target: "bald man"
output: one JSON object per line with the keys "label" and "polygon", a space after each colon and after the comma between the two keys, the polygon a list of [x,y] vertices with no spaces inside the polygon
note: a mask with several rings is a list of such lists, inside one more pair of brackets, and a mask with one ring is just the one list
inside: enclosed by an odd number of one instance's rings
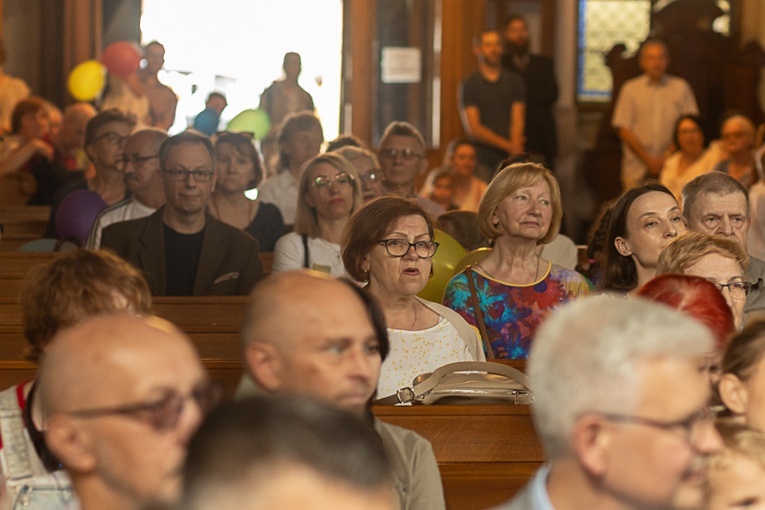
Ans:
{"label": "bald man", "polygon": [[382,312],[370,296],[348,281],[332,279],[323,274],[309,271],[295,271],[274,274],[257,286],[252,293],[242,334],[247,371],[256,387],[270,394],[302,395],[316,398],[364,419],[377,431],[390,458],[401,509],[443,509],[445,505],[439,471],[430,443],[414,432],[376,420],[370,413],[370,402],[376,390],[381,365],[389,351],[388,335]]}
{"label": "bald man", "polygon": [[182,467],[188,440],[219,393],[210,383],[191,343],[171,324],[161,319],[124,316],[106,316],[88,320],[57,335],[47,351],[40,368],[39,393],[43,414],[47,427],[45,438],[49,448],[67,470],[82,510],[136,510],[174,505],[180,496]]}
{"label": "bald man", "polygon": [[168,137],[166,132],[156,128],[150,128],[138,131],[130,136],[127,141],[122,155],[118,162],[118,168],[123,172],[126,187],[131,196],[101,211],[95,220],[88,239],[87,247],[96,249],[100,247],[102,230],[107,226],[118,222],[147,217],[154,212],[165,203],[166,197],[159,160],[159,148]]}

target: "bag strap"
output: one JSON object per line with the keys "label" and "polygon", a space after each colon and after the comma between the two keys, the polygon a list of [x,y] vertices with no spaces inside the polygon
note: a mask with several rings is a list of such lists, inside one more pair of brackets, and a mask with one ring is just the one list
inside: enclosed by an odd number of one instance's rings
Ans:
{"label": "bag strap", "polygon": [[307,269],[310,269],[309,262],[309,257],[308,236],[305,234],[301,234],[302,242],[304,249],[304,258],[303,267]]}
{"label": "bag strap", "polygon": [[483,345],[487,360],[493,360],[495,357],[486,328],[483,315],[478,298],[475,286],[472,265],[466,266],[465,271],[471,296],[471,300],[474,310],[474,315],[480,331]]}
{"label": "bag strap", "polygon": [[406,387],[399,390],[394,394],[375,400],[374,405],[393,405],[401,403],[410,403],[429,393],[440,381],[445,376],[457,372],[483,372],[505,376],[515,381],[531,391],[530,381],[527,375],[515,368],[504,364],[487,362],[455,362],[440,367],[433,372],[423,381],[413,387]]}
{"label": "bag strap", "polygon": [[462,316],[452,309],[438,303],[431,302],[421,298],[419,296],[415,296],[416,299],[425,306],[447,319],[457,331],[465,344],[469,346],[475,345],[475,332]]}

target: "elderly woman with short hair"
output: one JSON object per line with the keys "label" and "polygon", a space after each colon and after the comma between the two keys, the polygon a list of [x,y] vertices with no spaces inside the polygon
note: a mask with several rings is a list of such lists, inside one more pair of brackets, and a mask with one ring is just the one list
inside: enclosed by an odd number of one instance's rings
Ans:
{"label": "elderly woman with short hair", "polygon": [[294,232],[287,234],[278,240],[275,247],[272,271],[276,272],[307,268],[327,273],[335,277],[347,275],[340,254],[340,243],[346,224],[351,216],[362,204],[362,193],[358,175],[354,167],[343,157],[334,153],[326,153],[309,160],[304,166],[299,183],[296,218]]}
{"label": "elderly woman with short hair", "polygon": [[383,196],[368,203],[350,218],[343,240],[343,260],[349,274],[354,280],[366,284],[365,289],[378,300],[386,319],[391,347],[390,354],[383,364],[378,385],[378,396],[385,397],[404,387],[410,387],[415,377],[451,362],[485,360],[479,341],[473,329],[455,312],[439,304],[420,299],[416,295],[425,288],[432,271],[432,258],[439,246],[434,240],[434,225],[430,217],[417,201],[395,196]]}
{"label": "elderly woman with short hair", "polygon": [[716,285],[725,299],[733,314],[736,330],[742,328],[744,307],[751,284],[743,279],[750,258],[738,242],[718,235],[710,235],[694,231],[687,231],[662,250],[658,259],[656,271],[657,275],[672,273],[703,277]]}
{"label": "elderly woman with short hair", "polygon": [[527,358],[536,329],[546,313],[563,303],[590,292],[590,285],[582,275],[543,260],[536,247],[550,242],[558,234],[562,217],[561,199],[558,184],[551,172],[541,165],[530,163],[518,163],[502,169],[490,184],[479,208],[479,226],[484,237],[493,241],[493,249],[487,256],[473,267],[468,267],[452,279],[447,286],[443,303],[458,312],[471,324],[485,331],[484,345],[491,345],[486,357],[519,359]]}

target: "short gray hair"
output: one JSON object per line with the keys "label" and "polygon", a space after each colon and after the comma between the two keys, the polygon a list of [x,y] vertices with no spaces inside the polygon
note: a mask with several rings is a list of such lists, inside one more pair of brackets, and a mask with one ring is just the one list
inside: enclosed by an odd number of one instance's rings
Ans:
{"label": "short gray hair", "polygon": [[594,412],[632,413],[638,405],[639,391],[638,367],[641,363],[659,358],[688,360],[705,355],[713,349],[714,341],[708,329],[694,320],[664,305],[653,303],[641,298],[625,299],[607,296],[597,296],[578,300],[559,309],[539,329],[531,350],[529,372],[535,396],[534,423],[547,457],[555,461],[571,454],[571,435],[577,419],[585,413]]}
{"label": "short gray hair", "polygon": [[687,225],[690,222],[692,209],[699,197],[706,193],[713,193],[719,195],[725,195],[738,192],[743,194],[746,200],[746,213],[748,218],[750,205],[748,190],[738,180],[723,172],[714,171],[701,175],[695,178],[685,185],[682,190],[682,213]]}

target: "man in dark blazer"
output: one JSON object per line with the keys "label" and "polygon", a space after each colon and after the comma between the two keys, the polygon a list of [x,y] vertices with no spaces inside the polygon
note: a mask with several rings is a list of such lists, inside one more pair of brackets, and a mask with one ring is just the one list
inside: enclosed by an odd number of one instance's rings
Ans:
{"label": "man in dark blazer", "polygon": [[526,143],[525,147],[528,152],[535,152],[544,156],[546,166],[553,169],[558,150],[556,124],[553,109],[558,97],[558,88],[552,59],[529,53],[529,34],[527,20],[519,14],[512,14],[506,19],[503,31],[503,37],[505,45],[502,60],[503,66],[511,72],[519,74],[524,80],[526,87],[525,131]]}
{"label": "man in dark blazer", "polygon": [[160,164],[167,200],[167,204],[148,217],[112,224],[103,230],[101,247],[110,249],[142,271],[154,295],[246,295],[262,276],[262,272],[257,241],[247,233],[216,220],[205,211],[216,181],[214,146],[209,138],[193,132],[185,132],[165,140],[160,149]]}
{"label": "man in dark blazer", "polygon": [[663,305],[641,300],[626,300],[605,296],[578,299],[558,309],[540,328],[533,343],[528,367],[535,398],[533,409],[534,425],[548,461],[515,498],[495,510],[609,510],[682,509],[701,508],[704,497],[704,471],[710,456],[722,449],[722,441],[714,426],[714,415],[709,406],[711,393],[708,370],[703,366],[715,344],[707,327],[689,317]]}

